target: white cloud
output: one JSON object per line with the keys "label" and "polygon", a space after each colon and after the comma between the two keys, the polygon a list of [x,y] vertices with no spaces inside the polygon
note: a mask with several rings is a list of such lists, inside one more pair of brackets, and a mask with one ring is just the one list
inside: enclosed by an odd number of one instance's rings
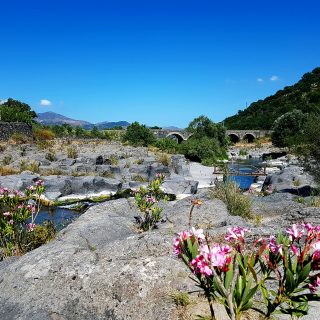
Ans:
{"label": "white cloud", "polygon": [[6,100],[4,100],[0,99],[0,105],[4,104],[4,103],[8,101]]}
{"label": "white cloud", "polygon": [[275,81],[279,80],[279,77],[275,75],[273,75],[272,77],[271,75],[270,81]]}
{"label": "white cloud", "polygon": [[43,106],[51,106],[52,104],[52,102],[46,99],[42,99],[41,101],[40,99],[40,105]]}
{"label": "white cloud", "polygon": [[257,82],[261,82],[260,83],[264,81],[262,78],[257,78]]}

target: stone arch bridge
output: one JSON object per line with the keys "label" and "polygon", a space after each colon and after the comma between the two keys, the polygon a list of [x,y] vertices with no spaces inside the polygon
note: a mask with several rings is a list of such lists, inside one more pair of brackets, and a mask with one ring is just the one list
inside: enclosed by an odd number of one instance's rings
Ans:
{"label": "stone arch bridge", "polygon": [[258,138],[262,138],[268,136],[270,136],[273,131],[271,130],[226,130],[226,135],[230,138],[231,142],[235,143],[241,141],[246,140],[244,141],[252,142],[256,139]]}
{"label": "stone arch bridge", "polygon": [[[270,130],[226,130],[226,136],[230,137],[231,142],[235,143],[240,141],[245,140],[249,142],[253,142],[254,140],[255,139],[264,137],[271,134],[273,132]],[[180,143],[189,139],[192,135],[193,134],[185,130],[169,130],[159,129],[155,129],[151,131],[153,131],[155,135],[159,138],[165,138],[170,137],[176,139],[178,143]]]}

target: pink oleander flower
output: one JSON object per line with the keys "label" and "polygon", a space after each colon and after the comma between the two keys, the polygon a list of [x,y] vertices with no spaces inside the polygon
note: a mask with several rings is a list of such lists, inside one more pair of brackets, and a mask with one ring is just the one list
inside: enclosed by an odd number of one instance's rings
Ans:
{"label": "pink oleander flower", "polygon": [[252,194],[256,191],[254,189],[250,187],[248,190],[248,193]]}
{"label": "pink oleander flower", "polygon": [[307,235],[308,237],[312,235],[315,229],[310,223],[303,223],[302,225],[305,229],[307,231]]}
{"label": "pink oleander flower", "polygon": [[23,192],[22,192],[18,190],[13,190],[12,192],[15,196],[22,197],[24,196]]}
{"label": "pink oleander flower", "polygon": [[316,251],[320,251],[320,241],[316,241],[318,242],[313,243],[312,248],[316,250]]}
{"label": "pink oleander flower", "polygon": [[36,209],[35,206],[29,204],[29,205],[26,206],[26,209],[30,211],[31,213],[35,213]]}
{"label": "pink oleander flower", "polygon": [[230,254],[232,250],[228,245],[222,246],[221,247],[219,244],[215,244],[210,248],[206,245],[201,246],[200,251],[200,255],[202,255],[209,266],[218,268],[222,271],[227,271],[232,258],[231,258]]}
{"label": "pink oleander flower", "polygon": [[174,254],[178,256],[178,255],[182,253],[182,251],[181,244],[187,240],[189,238],[195,237],[194,238],[194,240],[197,240],[200,245],[205,239],[205,236],[202,229],[198,229],[192,228],[192,230],[188,231],[184,231],[179,233],[177,238],[175,238],[173,243],[174,247]]}
{"label": "pink oleander flower", "polygon": [[177,256],[179,256],[182,252],[181,247],[181,243],[179,238],[175,238],[173,244],[174,249],[173,250],[173,254]]}
{"label": "pink oleander flower", "polygon": [[26,188],[28,191],[35,191],[35,187],[31,185]]}
{"label": "pink oleander flower", "polygon": [[14,223],[13,219],[11,219],[10,221],[9,219],[9,224],[13,225]]}
{"label": "pink oleander flower", "polygon": [[303,223],[302,225],[305,229],[307,232],[307,237],[310,239],[316,238],[320,238],[320,226],[316,226],[314,227],[309,223]]}
{"label": "pink oleander flower", "polygon": [[10,212],[5,212],[4,211],[3,216],[9,217],[7,216],[12,216],[12,213]]}
{"label": "pink oleander flower", "polygon": [[205,236],[203,232],[203,229],[195,229],[193,226],[190,232],[193,235],[197,238],[200,243],[204,240],[205,240]]}
{"label": "pink oleander flower", "polygon": [[35,182],[35,185],[40,187],[41,186],[45,185],[44,184],[44,181],[40,179],[39,180]]}
{"label": "pink oleander flower", "polygon": [[33,231],[36,225],[33,223],[28,223],[27,226],[28,231],[31,232]]}
{"label": "pink oleander flower", "polygon": [[212,271],[208,265],[208,262],[204,256],[200,254],[196,258],[191,261],[191,266],[193,266],[195,275],[196,274],[202,274],[207,277],[211,276],[213,272]]}
{"label": "pink oleander flower", "polygon": [[290,247],[292,251],[296,256],[300,256],[300,253],[297,247],[293,245],[290,246]]}
{"label": "pink oleander flower", "polygon": [[227,229],[228,231],[225,237],[225,240],[229,242],[230,242],[233,240],[244,242],[245,231],[246,232],[250,232],[250,229],[239,227],[232,227],[234,228],[229,228]]}
{"label": "pink oleander flower", "polygon": [[315,250],[312,255],[312,270],[319,270],[320,268],[320,241],[316,241],[312,246],[313,250],[314,248]]}
{"label": "pink oleander flower", "polygon": [[276,255],[276,254],[280,253],[282,256],[283,250],[283,244],[281,244],[277,245],[276,240],[277,239],[273,236],[270,236],[269,241],[269,249],[272,253]]}
{"label": "pink oleander flower", "polygon": [[165,179],[165,175],[161,173],[157,173],[156,176],[156,178],[161,180]]}
{"label": "pink oleander flower", "polygon": [[178,256],[178,255],[182,253],[181,243],[185,241],[189,238],[191,237],[191,233],[188,231],[183,231],[179,233],[177,238],[174,239],[174,244],[173,242],[174,248],[174,254]]}
{"label": "pink oleander flower", "polygon": [[320,277],[317,276],[317,277],[312,278],[311,284],[310,282],[308,285],[309,289],[311,293],[315,293],[317,290],[317,289],[320,285]]}
{"label": "pink oleander flower", "polygon": [[289,237],[291,241],[295,240],[295,239],[299,240],[302,236],[303,235],[303,231],[298,229],[298,226],[295,224],[293,224],[292,228],[287,228],[286,232],[289,234]]}
{"label": "pink oleander flower", "polygon": [[157,201],[154,197],[146,196],[146,202],[153,204],[155,204]]}
{"label": "pink oleander flower", "polygon": [[1,186],[0,190],[0,194],[3,195],[9,192],[8,188],[2,188]]}

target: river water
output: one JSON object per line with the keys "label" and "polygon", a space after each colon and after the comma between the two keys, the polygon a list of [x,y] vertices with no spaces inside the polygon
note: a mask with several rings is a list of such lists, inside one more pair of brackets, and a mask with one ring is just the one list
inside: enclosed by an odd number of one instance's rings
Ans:
{"label": "river water", "polygon": [[52,221],[57,229],[58,230],[60,230],[65,227],[80,216],[81,212],[59,207],[53,208],[42,207],[36,219],[36,224],[41,224],[46,221]]}
{"label": "river water", "polygon": [[238,170],[243,173],[247,173],[256,172],[257,170],[262,168],[262,163],[261,159],[249,159],[245,160],[239,160],[233,163],[230,163],[228,167],[229,167],[229,175],[228,179],[236,182],[242,190],[247,190],[250,188],[251,184],[255,182],[256,177],[254,176],[238,176],[232,175],[232,171],[238,171]]}

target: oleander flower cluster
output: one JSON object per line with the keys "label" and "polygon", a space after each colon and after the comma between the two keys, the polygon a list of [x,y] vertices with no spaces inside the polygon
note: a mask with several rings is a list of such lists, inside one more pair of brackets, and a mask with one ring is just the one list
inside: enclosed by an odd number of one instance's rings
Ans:
{"label": "oleander flower cluster", "polygon": [[35,221],[40,208],[40,200],[41,196],[44,191],[44,185],[42,180],[37,180],[35,184],[27,187],[24,192],[16,190],[0,187],[0,252],[2,256],[12,255],[24,252],[26,250],[28,233],[32,233],[35,229],[36,225]]}
{"label": "oleander flower cluster", "polygon": [[162,207],[161,209],[159,205],[159,201],[165,198],[164,194],[161,189],[161,185],[165,178],[163,174],[156,174],[155,179],[151,181],[147,187],[141,187],[136,191],[134,193],[135,200],[138,208],[141,213],[141,215],[136,218],[141,228],[145,231],[155,228],[161,217]]}
{"label": "oleander flower cluster", "polygon": [[[210,304],[213,298],[222,301],[231,319],[238,319],[243,311],[252,308],[268,317],[276,311],[297,316],[307,314],[309,301],[320,300],[320,296],[317,292],[320,285],[320,226],[314,226],[309,223],[294,224],[277,235],[271,235],[267,238],[260,237],[255,239],[251,236],[248,242],[250,229],[238,226],[228,229],[224,239],[228,244],[214,243],[207,234],[205,235],[202,229],[191,229],[179,233],[173,242],[173,253],[186,264],[197,280],[198,284],[203,290]],[[255,293],[260,290],[263,298],[258,305],[253,306]],[[270,287],[278,289],[269,291]]]}

